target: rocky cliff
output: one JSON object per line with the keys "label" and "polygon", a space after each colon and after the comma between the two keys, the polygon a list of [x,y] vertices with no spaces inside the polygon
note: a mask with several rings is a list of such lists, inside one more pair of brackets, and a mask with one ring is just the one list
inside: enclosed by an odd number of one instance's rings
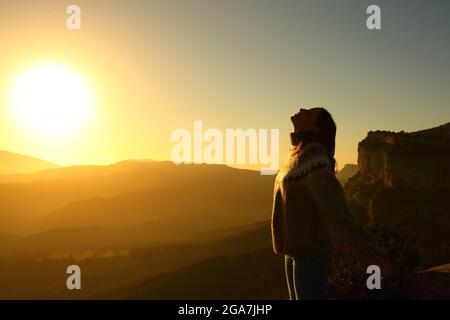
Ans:
{"label": "rocky cliff", "polygon": [[367,136],[358,146],[358,161],[359,171],[356,175],[349,179],[345,186],[346,194],[353,212],[359,221],[364,224],[387,223],[393,225],[410,229],[417,236],[428,265],[450,262],[450,123],[434,128],[410,133],[381,131],[369,132]]}
{"label": "rocky cliff", "polygon": [[358,145],[358,164],[363,178],[382,183],[384,187],[403,190],[439,191],[443,189],[450,190],[450,122],[437,128],[411,133],[400,132],[400,133],[381,131],[369,132],[367,137]]}

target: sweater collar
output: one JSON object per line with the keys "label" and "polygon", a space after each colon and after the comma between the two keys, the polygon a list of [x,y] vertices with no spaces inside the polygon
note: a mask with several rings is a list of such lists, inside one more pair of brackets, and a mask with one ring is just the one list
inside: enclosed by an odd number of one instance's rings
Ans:
{"label": "sweater collar", "polygon": [[301,179],[309,172],[317,168],[330,166],[329,158],[325,149],[321,144],[313,142],[308,144],[299,151],[297,146],[291,147],[289,154],[285,163],[279,170],[276,180],[279,181],[284,181],[292,179]]}

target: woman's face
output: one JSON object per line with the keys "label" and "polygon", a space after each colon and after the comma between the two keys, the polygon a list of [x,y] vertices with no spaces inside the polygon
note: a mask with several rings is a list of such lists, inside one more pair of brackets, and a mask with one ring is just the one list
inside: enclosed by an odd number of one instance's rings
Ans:
{"label": "woman's face", "polygon": [[317,131],[320,129],[316,125],[316,121],[320,114],[322,109],[318,108],[306,109],[300,108],[299,112],[294,115],[290,118],[292,123],[294,127],[294,131],[297,132],[313,131]]}

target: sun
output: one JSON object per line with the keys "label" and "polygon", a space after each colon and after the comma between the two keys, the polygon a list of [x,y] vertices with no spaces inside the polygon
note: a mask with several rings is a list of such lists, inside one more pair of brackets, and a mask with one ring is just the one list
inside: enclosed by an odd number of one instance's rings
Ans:
{"label": "sun", "polygon": [[92,116],[93,96],[91,88],[86,79],[74,71],[62,65],[54,64],[40,64],[21,72],[13,81],[10,92],[10,105],[13,119],[31,134],[49,138],[50,137],[64,139],[80,133]]}

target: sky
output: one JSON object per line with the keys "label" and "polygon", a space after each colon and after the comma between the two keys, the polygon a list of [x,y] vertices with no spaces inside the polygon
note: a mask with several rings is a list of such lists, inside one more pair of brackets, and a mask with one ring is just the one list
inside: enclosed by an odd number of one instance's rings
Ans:
{"label": "sky", "polygon": [[[402,0],[388,1],[343,0],[279,1],[255,0],[227,1],[207,0],[151,1],[145,0],[11,1],[0,0],[0,149],[35,156],[61,164],[105,164],[127,159],[169,160],[174,143],[170,134],[179,127],[193,130],[194,120],[202,120],[204,128],[280,129],[280,158],[284,157],[289,146],[290,118],[301,107],[326,107],[332,114],[337,124],[336,157],[339,166],[357,161],[357,144],[372,130],[413,131],[433,127],[450,121],[450,18],[450,2],[445,0],[421,1]],[[71,136],[56,135],[43,139],[38,137],[11,118],[8,98],[13,80],[20,72],[40,63],[59,63],[81,74],[92,90],[95,100],[92,117],[84,129]],[[375,3],[381,7],[382,30],[368,30],[366,26],[366,7]],[[81,30],[66,29],[67,6],[75,3],[81,8],[82,18]]]}

